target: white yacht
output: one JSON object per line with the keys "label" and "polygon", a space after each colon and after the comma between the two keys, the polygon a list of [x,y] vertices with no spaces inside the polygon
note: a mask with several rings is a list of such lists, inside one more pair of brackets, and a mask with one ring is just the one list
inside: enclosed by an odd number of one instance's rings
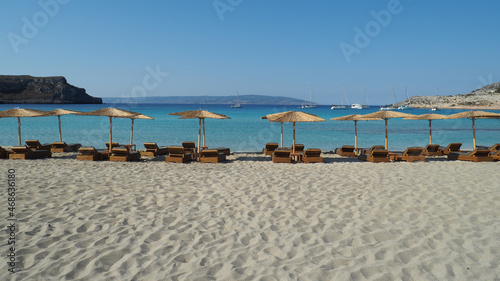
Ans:
{"label": "white yacht", "polygon": [[361,104],[355,103],[351,105],[351,109],[363,109],[363,106]]}

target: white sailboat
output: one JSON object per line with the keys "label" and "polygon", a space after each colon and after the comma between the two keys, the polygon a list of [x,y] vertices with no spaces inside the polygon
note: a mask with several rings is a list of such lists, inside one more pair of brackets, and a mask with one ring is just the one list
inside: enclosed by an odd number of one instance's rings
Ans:
{"label": "white sailboat", "polygon": [[[400,106],[396,109],[401,110],[403,110],[414,109],[406,104],[405,104]],[[406,95],[406,103],[409,103],[409,99],[407,87],[405,87]]]}
{"label": "white sailboat", "polygon": [[396,101],[394,89],[393,84],[392,87],[393,104],[385,106],[380,107],[379,111],[380,110],[387,111],[397,109],[392,105],[397,102]]}
{"label": "white sailboat", "polygon": [[347,97],[346,98],[345,95],[343,85],[342,83],[341,88],[341,105],[332,105],[331,109],[333,110],[336,109],[348,109],[348,107],[346,104],[345,106],[343,102],[344,96],[346,100],[347,105],[348,104]]}
{"label": "white sailboat", "polygon": [[300,107],[302,108],[316,108],[316,105],[312,103],[312,84],[310,87],[310,102],[309,104],[305,104]]}
{"label": "white sailboat", "polygon": [[364,96],[364,104],[361,105],[362,109],[367,109],[369,108],[368,103],[366,89],[365,87]]}
{"label": "white sailboat", "polygon": [[241,104],[239,102],[239,94],[237,91],[237,98],[236,103],[231,105],[231,108],[242,108]]}

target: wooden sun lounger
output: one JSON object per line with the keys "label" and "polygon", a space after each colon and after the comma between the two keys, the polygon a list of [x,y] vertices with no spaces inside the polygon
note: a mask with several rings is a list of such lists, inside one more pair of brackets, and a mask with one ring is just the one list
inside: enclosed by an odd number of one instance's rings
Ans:
{"label": "wooden sun lounger", "polygon": [[0,146],[0,158],[3,159],[9,159],[9,155],[15,152],[11,151],[13,150],[8,150]]}
{"label": "wooden sun lounger", "polygon": [[275,163],[291,163],[292,161],[290,154],[290,150],[278,149],[280,148],[276,149],[272,155],[272,161]]}
{"label": "wooden sun lounger", "polygon": [[321,156],[321,149],[317,149],[311,148],[305,150],[303,155],[302,157],[302,161],[305,163],[323,163],[323,159]]}
{"label": "wooden sun lounger", "polygon": [[365,161],[374,162],[374,163],[379,162],[390,162],[389,153],[387,150],[379,149],[374,149],[368,154],[363,153],[358,156],[358,159]]}
{"label": "wooden sun lounger", "polygon": [[35,159],[46,158],[51,157],[51,153],[50,150],[33,150],[27,146],[15,146],[17,147],[12,147],[13,154],[9,154],[9,159]]}
{"label": "wooden sun lounger", "polygon": [[131,151],[127,148],[122,146],[118,147],[112,148],[112,153],[109,157],[110,162],[111,161],[120,161],[124,162],[129,161],[137,161],[141,159],[141,153],[137,151]]}
{"label": "wooden sun lounger", "polygon": [[28,147],[32,150],[51,150],[52,146],[52,144],[42,144],[37,140],[26,140],[25,142],[27,146]]}
{"label": "wooden sun lounger", "polygon": [[344,145],[340,148],[337,148],[335,151],[335,153],[343,157],[354,157],[356,156],[355,151],[355,147],[353,146],[348,145]]}
{"label": "wooden sun lounger", "polygon": [[264,149],[263,150],[264,155],[272,155],[275,150],[279,147],[279,144],[277,143],[266,143],[266,145]]}
{"label": "wooden sun lounger", "polygon": [[401,154],[397,154],[392,158],[396,161],[404,161],[408,162],[421,161],[426,162],[425,156],[421,154],[423,150],[421,147],[409,147]]}
{"label": "wooden sun lounger", "polygon": [[440,150],[443,152],[441,153],[447,155],[451,152],[464,152],[460,150],[460,148],[462,145],[462,143],[451,143],[446,147],[444,147],[440,146]]}
{"label": "wooden sun lounger", "polygon": [[359,148],[357,149],[360,155],[361,154],[369,154],[374,150],[385,150],[385,146],[381,145],[375,145],[370,148]]}
{"label": "wooden sun lounger", "polygon": [[50,150],[52,153],[57,152],[76,152],[81,146],[82,145],[77,143],[73,144],[69,144],[69,145],[64,142],[53,142]]}
{"label": "wooden sun lounger", "polygon": [[[295,144],[295,146],[293,146],[292,147],[292,151],[299,152],[303,152],[305,147],[305,145],[301,144]],[[293,149],[294,147],[296,148],[294,149]]]}
{"label": "wooden sun lounger", "polygon": [[466,153],[468,152],[450,152],[448,155],[448,160],[459,160],[463,161],[482,162],[490,162],[494,160],[494,157],[491,155],[489,150],[476,149],[476,150]]}
{"label": "wooden sun lounger", "polygon": [[477,146],[476,149],[489,150],[492,152],[496,152],[496,151],[500,150],[500,143],[497,143],[490,147],[486,146]]}
{"label": "wooden sun lounger", "polygon": [[156,156],[168,154],[168,147],[160,147],[154,142],[150,143],[144,143],[144,146],[146,150],[141,152],[141,156],[146,157],[156,157]]}
{"label": "wooden sun lounger", "polygon": [[[112,142],[111,148],[118,147],[120,147],[120,144],[117,142]],[[110,143],[108,142],[104,143],[106,144],[106,148],[108,151],[110,147]]]}
{"label": "wooden sun lounger", "polygon": [[164,161],[169,162],[184,163],[193,160],[192,153],[185,149],[184,147],[180,146],[171,146],[168,148],[169,154]]}
{"label": "wooden sun lounger", "polygon": [[110,155],[109,151],[107,150],[98,150],[91,146],[83,146],[85,147],[80,147],[78,150],[80,154],[78,155],[77,156],[77,160],[95,161],[104,160],[108,160]]}
{"label": "wooden sun lounger", "polygon": [[216,148],[209,148],[212,150],[216,150],[223,153],[227,156],[231,155],[230,154],[230,149],[226,147],[220,147]]}
{"label": "wooden sun lounger", "polygon": [[194,160],[196,159],[198,155],[197,154],[197,148],[195,142],[187,141],[189,142],[184,142],[182,143],[182,147],[184,148],[186,152],[190,153],[192,160]]}
{"label": "wooden sun lounger", "polygon": [[226,160],[226,155],[223,151],[215,149],[205,149],[200,152],[200,162],[203,163],[218,163]]}
{"label": "wooden sun lounger", "polygon": [[421,154],[425,156],[442,156],[443,154],[439,147],[441,147],[437,144],[429,144],[423,149]]}
{"label": "wooden sun lounger", "polygon": [[495,161],[499,161],[500,159],[500,150],[499,150],[495,152],[491,152],[490,154],[493,158]]}

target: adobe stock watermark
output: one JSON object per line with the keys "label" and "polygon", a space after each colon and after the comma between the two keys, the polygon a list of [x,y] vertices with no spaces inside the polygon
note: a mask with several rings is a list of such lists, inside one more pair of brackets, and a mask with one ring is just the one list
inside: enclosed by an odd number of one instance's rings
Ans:
{"label": "adobe stock watermark", "polygon": [[34,38],[38,33],[40,28],[45,27],[49,22],[50,18],[53,18],[59,13],[61,5],[65,5],[71,1],[69,0],[39,0],[38,3],[41,9],[33,14],[31,18],[24,17],[20,18],[23,23],[19,34],[14,32],[9,32],[7,36],[10,43],[15,53],[18,54],[20,50],[19,47],[23,44],[28,44],[30,40]]}
{"label": "adobe stock watermark", "polygon": [[477,77],[480,83],[476,88],[479,89],[490,84],[494,84],[492,74],[490,73],[487,78],[483,77],[482,75]]}
{"label": "adobe stock watermark", "polygon": [[403,11],[403,7],[399,0],[389,0],[386,9],[381,10],[377,12],[373,10],[369,12],[374,19],[366,23],[363,29],[357,26],[353,29],[355,33],[352,44],[344,42],[340,42],[339,46],[347,62],[348,63],[352,63],[352,54],[360,54],[361,50],[369,46],[373,38],[377,37],[381,33],[382,29],[386,27],[391,23],[393,15],[397,15]]}
{"label": "adobe stock watermark", "polygon": [[214,0],[212,3],[215,10],[221,22],[224,21],[224,13],[229,12],[233,12],[236,7],[240,5],[243,1],[244,0]]}

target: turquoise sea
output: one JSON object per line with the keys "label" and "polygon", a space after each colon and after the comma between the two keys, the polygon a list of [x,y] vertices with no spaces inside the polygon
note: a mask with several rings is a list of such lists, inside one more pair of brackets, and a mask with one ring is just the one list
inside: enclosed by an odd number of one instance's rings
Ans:
{"label": "turquoise sea", "polygon": [[[46,110],[61,108],[82,111],[90,111],[106,107],[114,107],[137,112],[153,117],[156,120],[134,120],[134,141],[138,149],[143,149],[143,142],[157,142],[160,146],[179,145],[183,141],[197,141],[198,131],[198,119],[180,119],[167,113],[190,110],[202,109],[230,116],[229,120],[206,119],[206,145],[212,147],[230,147],[233,152],[250,152],[261,151],[266,142],[280,142],[280,125],[259,118],[268,114],[292,110],[299,110],[311,113],[324,118],[326,122],[296,123],[296,142],[305,144],[306,148],[319,148],[325,151],[330,151],[343,145],[354,145],[354,121],[331,121],[330,118],[353,114],[365,114],[377,111],[379,107],[374,105],[369,109],[330,110],[330,106],[319,106],[314,109],[302,109],[292,106],[279,106],[245,105],[241,108],[232,108],[228,105],[199,105],[141,104],[63,105],[39,105],[35,104],[25,105],[1,104],[0,111],[16,107]],[[105,142],[109,141],[109,117],[65,115],[61,116],[63,140],[69,143],[79,143],[100,148],[105,148]],[[419,120],[389,119],[389,150],[402,150],[410,146],[424,146],[429,143],[428,120]],[[457,119],[453,120],[432,120],[433,144],[446,145],[451,142],[463,142],[463,149],[472,149],[472,122],[468,119]],[[22,126],[22,140],[37,139],[43,143],[58,141],[58,125],[57,116],[21,118]],[[369,147],[373,145],[384,145],[385,139],[384,121],[358,121],[358,147]],[[482,119],[476,121],[476,139],[478,145],[490,145],[500,142],[500,119]],[[0,146],[13,146],[18,144],[17,118],[0,118],[1,133],[0,138]],[[130,143],[131,119],[113,118],[113,140],[123,144]],[[284,123],[284,146],[290,146],[292,142],[292,123]],[[410,109],[403,112],[417,115],[429,113],[429,109]],[[465,110],[441,110],[433,113],[449,115]],[[487,110],[493,112],[500,113],[500,111]]]}

